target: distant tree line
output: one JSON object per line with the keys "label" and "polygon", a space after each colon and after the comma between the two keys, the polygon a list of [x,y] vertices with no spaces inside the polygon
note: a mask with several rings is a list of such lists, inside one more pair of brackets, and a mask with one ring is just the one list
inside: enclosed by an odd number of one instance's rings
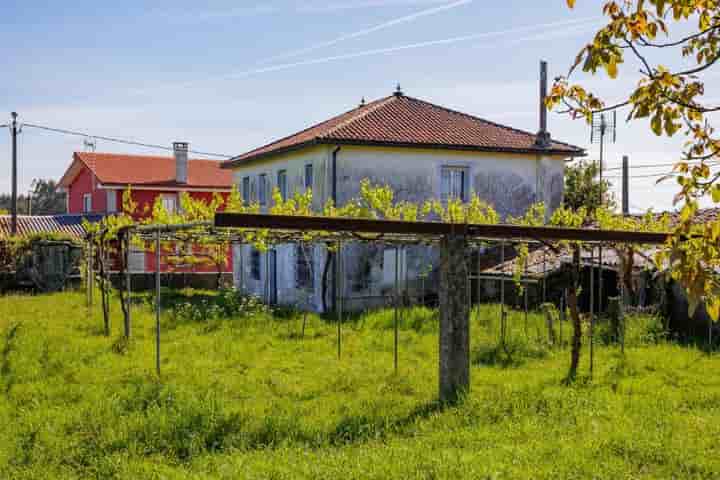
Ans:
{"label": "distant tree line", "polygon": [[[59,186],[54,180],[36,179],[31,183],[32,193],[18,195],[18,215],[49,215],[66,213],[66,194],[60,190]],[[0,212],[5,214],[11,212],[11,195],[8,193],[0,193]]]}

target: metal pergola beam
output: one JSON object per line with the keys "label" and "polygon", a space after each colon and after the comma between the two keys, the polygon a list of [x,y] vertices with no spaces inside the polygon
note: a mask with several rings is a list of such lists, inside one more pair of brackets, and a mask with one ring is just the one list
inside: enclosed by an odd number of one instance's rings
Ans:
{"label": "metal pergola beam", "polygon": [[380,234],[426,236],[464,235],[470,239],[474,238],[483,239],[567,241],[577,241],[601,243],[606,242],[644,244],[664,244],[671,234],[667,232],[644,232],[570,228],[505,225],[444,223],[438,222],[417,222],[386,220],[339,218],[325,217],[308,217],[256,214],[245,214],[218,212],[215,217],[215,226],[227,228],[266,229],[293,231],[351,232],[355,234]]}

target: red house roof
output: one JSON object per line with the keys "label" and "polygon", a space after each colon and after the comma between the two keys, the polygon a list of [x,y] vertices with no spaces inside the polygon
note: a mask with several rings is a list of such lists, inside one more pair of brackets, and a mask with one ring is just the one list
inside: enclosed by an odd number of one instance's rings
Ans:
{"label": "red house roof", "polygon": [[230,190],[232,185],[232,173],[221,168],[221,162],[211,160],[189,159],[188,164],[188,182],[181,184],[176,181],[175,158],[170,156],[155,156],[83,152],[75,152],[73,163],[60,181],[61,186],[68,187],[83,167],[88,168],[96,177],[101,184],[108,186],[124,186],[128,185],[163,188],[224,189]]}
{"label": "red house roof", "polygon": [[541,153],[553,155],[578,156],[586,154],[582,148],[558,141],[551,141],[549,148],[535,146],[536,134],[509,127],[410,97],[398,93],[361,106],[297,133],[223,162],[223,168],[229,168],[248,161],[318,144],[338,144],[413,147],[513,153]]}

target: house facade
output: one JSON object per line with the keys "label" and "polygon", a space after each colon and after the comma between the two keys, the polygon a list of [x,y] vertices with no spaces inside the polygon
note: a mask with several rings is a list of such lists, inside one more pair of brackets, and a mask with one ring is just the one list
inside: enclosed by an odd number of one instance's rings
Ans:
{"label": "house facade", "polygon": [[[367,178],[374,183],[392,186],[398,199],[421,203],[429,199],[447,200],[450,196],[466,200],[476,194],[492,205],[502,217],[520,215],[533,203],[544,202],[550,212],[562,202],[565,160],[585,154],[582,149],[550,139],[546,133],[532,134],[442,107],[398,93],[366,104],[300,132],[234,158],[222,165],[234,172],[234,181],[246,202],[258,201],[265,208],[271,203],[270,192],[277,187],[285,196],[311,187],[317,210],[330,199],[340,206],[360,195],[360,181]],[[281,245],[266,253],[258,252],[249,246],[237,247],[234,264],[235,282],[242,289],[272,302],[304,305],[315,310],[327,309],[333,302],[328,297],[330,290],[338,291],[348,309],[363,308],[384,302],[389,291],[394,287],[396,265],[402,282],[417,289],[420,282],[430,289],[435,280],[432,275],[437,263],[437,252],[428,247],[407,247],[399,251],[376,244],[345,245],[341,258],[344,276],[330,288],[322,282],[326,253],[323,248],[298,245]]]}
{"label": "house facade", "polygon": [[[154,156],[85,152],[75,152],[72,162],[58,184],[67,192],[67,213],[72,214],[95,214],[112,215],[122,211],[123,193],[130,187],[132,200],[138,205],[134,215],[138,219],[149,216],[157,198],[161,198],[166,210],[174,213],[180,206],[180,195],[186,191],[191,197],[209,202],[217,192],[226,198],[232,190],[232,173],[220,168],[220,162],[210,160],[188,159],[188,143],[174,143],[174,156]],[[155,272],[155,259],[152,253],[138,250],[131,252],[130,267],[134,273]],[[215,271],[214,267],[203,264],[185,267],[176,265],[171,266],[163,262],[160,270],[187,273],[210,273]],[[232,271],[232,251],[230,251],[225,271]]]}

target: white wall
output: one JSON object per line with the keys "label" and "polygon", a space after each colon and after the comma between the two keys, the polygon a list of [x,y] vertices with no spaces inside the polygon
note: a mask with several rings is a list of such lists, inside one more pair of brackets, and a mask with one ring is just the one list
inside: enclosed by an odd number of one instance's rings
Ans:
{"label": "white wall", "polygon": [[[387,184],[393,187],[397,199],[418,202],[441,197],[440,173],[443,166],[458,166],[467,168],[469,190],[491,204],[501,216],[520,215],[532,204],[539,201],[545,202],[549,214],[562,200],[564,158],[548,156],[402,148],[342,146],[337,155],[337,181],[338,201],[341,205],[359,196],[360,181],[366,177],[377,184]],[[253,185],[251,200],[257,200],[257,184],[259,175],[265,173],[269,181],[268,195],[277,184],[277,171],[286,170],[289,196],[296,190],[303,191],[305,165],[313,164],[313,180],[314,208],[319,211],[331,195],[332,153],[336,146],[312,147],[241,165],[235,169],[234,178],[242,193],[243,178],[249,176]],[[343,296],[383,296],[391,286],[385,280],[394,277],[394,254],[365,250],[359,245],[347,245],[343,263],[346,280]],[[304,305],[308,298],[306,293],[297,289],[295,279],[296,254],[294,246],[277,246],[278,277],[277,281],[279,302]],[[242,252],[236,263],[236,270],[242,263],[243,273],[234,275],[239,288],[241,279],[246,292],[260,296],[266,296],[266,254],[261,254],[261,282],[250,279],[250,246],[236,249],[236,254]],[[401,272],[411,280],[417,277],[419,271],[427,269],[428,262],[436,264],[437,252],[426,247],[410,247],[402,256]],[[370,255],[384,267],[372,268],[373,288],[365,292],[352,291],[350,278],[357,273],[362,255]],[[321,304],[321,281],[325,255],[324,247],[317,247],[313,253],[313,269],[315,290],[311,296],[311,308],[319,311]],[[344,302],[356,308],[372,302],[354,302]]]}

